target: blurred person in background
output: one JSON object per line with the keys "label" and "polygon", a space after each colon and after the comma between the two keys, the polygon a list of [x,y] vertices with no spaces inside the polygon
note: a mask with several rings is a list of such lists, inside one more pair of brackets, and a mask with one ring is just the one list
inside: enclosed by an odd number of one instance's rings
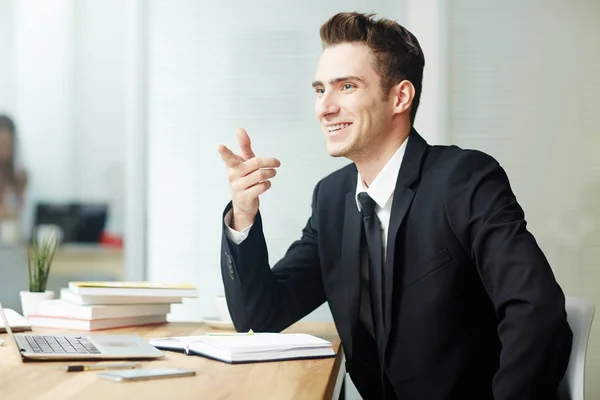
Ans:
{"label": "blurred person in background", "polygon": [[16,127],[14,121],[9,117],[5,115],[0,115],[0,241],[5,242],[12,242],[16,240],[18,236],[18,228],[20,215],[23,209],[27,182],[27,176],[25,171],[17,168],[15,159],[16,153]]}

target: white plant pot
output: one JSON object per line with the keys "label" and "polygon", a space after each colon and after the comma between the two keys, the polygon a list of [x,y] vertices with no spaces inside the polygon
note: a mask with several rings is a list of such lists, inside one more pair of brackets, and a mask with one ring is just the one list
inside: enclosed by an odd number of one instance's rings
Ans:
{"label": "white plant pot", "polygon": [[52,291],[40,292],[20,291],[20,295],[21,299],[22,309],[24,317],[28,317],[29,316],[37,313],[38,306],[40,302],[54,298],[54,292]]}

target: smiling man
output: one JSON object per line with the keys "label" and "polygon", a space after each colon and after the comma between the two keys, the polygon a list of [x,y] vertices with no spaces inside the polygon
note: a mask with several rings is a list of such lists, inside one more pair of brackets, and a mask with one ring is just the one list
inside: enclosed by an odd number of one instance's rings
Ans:
{"label": "smiling man", "polygon": [[280,160],[254,155],[246,130],[237,131],[240,155],[221,145],[218,149],[227,167],[232,198],[223,215],[222,272],[228,305],[237,330],[281,331],[327,301],[344,346],[349,374],[364,399],[554,399],[571,351],[572,333],[566,319],[564,295],[545,257],[527,228],[525,218],[502,167],[490,155],[453,146],[429,146],[413,127],[421,92],[424,58],[416,37],[396,22],[356,13],[339,13],[321,26],[322,52],[313,84],[316,94],[315,113],[327,139],[327,150],[332,157],[347,157],[352,163],[322,179],[314,189],[311,214],[300,239],[292,244],[284,257],[271,270],[259,210],[259,195],[269,189]]}

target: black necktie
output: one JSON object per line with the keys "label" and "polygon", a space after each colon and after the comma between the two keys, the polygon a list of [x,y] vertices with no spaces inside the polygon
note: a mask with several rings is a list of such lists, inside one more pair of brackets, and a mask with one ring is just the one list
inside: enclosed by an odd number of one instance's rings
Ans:
{"label": "black necktie", "polygon": [[363,223],[368,247],[370,295],[374,330],[378,343],[378,347],[382,345],[384,331],[383,318],[383,251],[381,233],[381,225],[375,213],[376,202],[365,192],[358,193],[358,199],[361,205],[361,210],[363,218]]}

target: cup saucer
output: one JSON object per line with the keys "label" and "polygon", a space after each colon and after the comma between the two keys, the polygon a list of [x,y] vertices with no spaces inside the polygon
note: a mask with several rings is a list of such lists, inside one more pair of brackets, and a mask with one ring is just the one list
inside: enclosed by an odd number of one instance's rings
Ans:
{"label": "cup saucer", "polygon": [[212,317],[205,317],[203,318],[203,322],[208,326],[214,329],[221,329],[223,330],[236,329],[231,321],[224,321],[219,318],[215,316],[210,316]]}

